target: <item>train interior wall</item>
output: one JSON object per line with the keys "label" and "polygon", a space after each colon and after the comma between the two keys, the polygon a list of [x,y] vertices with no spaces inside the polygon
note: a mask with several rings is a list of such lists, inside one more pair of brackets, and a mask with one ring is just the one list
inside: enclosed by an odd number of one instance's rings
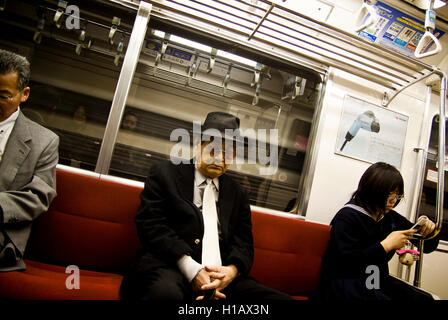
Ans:
{"label": "train interior wall", "polygon": [[[328,224],[334,215],[348,200],[356,188],[360,177],[370,164],[369,163],[335,154],[335,145],[343,107],[344,98],[346,94],[380,105],[385,91],[384,87],[376,86],[368,81],[339,70],[333,70],[329,78],[323,103],[323,111],[324,115],[319,134],[319,141],[314,175],[306,212],[306,219]],[[409,116],[409,120],[405,143],[401,169],[405,184],[405,194],[407,199],[397,207],[397,211],[409,219],[414,219],[415,213],[411,212],[415,181],[417,153],[412,150],[418,146],[420,133],[424,131],[424,137],[429,140],[430,129],[430,123],[422,124],[422,118],[425,105],[425,85],[423,81],[403,91],[388,108]],[[290,8],[344,30],[352,30],[356,13],[363,1],[355,0],[326,0],[324,1],[309,1],[305,5],[289,2]],[[448,299],[448,279],[444,275],[448,263],[448,242],[442,241],[437,251],[424,256],[422,279],[422,288],[435,293],[442,299]],[[447,57],[448,51],[448,40],[446,35],[440,39],[443,49],[439,54],[421,59],[425,63],[437,66],[448,73]],[[387,0],[383,2],[414,16],[424,22],[424,12],[408,6],[397,0]],[[431,97],[430,120],[438,112],[440,97],[438,93],[433,93]],[[395,275],[401,275],[398,259],[394,258],[390,263],[390,272]],[[438,22],[437,26],[446,32],[448,24]],[[409,280],[413,281],[413,271]]]}
{"label": "train interior wall", "polygon": [[[327,86],[323,104],[324,119],[321,125],[320,140],[317,153],[316,166],[306,214],[307,219],[328,224],[334,215],[348,200],[356,188],[360,177],[370,164],[369,163],[335,154],[335,145],[343,107],[344,98],[347,94],[375,104],[381,105],[385,88],[377,86],[366,80],[339,70],[332,70]],[[397,211],[409,219],[414,219],[415,213],[411,212],[417,168],[417,154],[414,150],[418,145],[421,131],[425,140],[429,141],[430,129],[430,123],[421,124],[425,105],[426,91],[425,81],[420,81],[398,95],[388,108],[392,110],[409,116],[401,168],[400,170],[403,176],[405,185],[405,201],[399,204]],[[442,299],[448,299],[448,278],[443,276],[442,268],[448,264],[447,243],[443,240],[437,251],[424,256],[422,279],[422,288],[435,293]],[[444,50],[437,55],[422,59],[425,63],[437,65],[447,73],[448,67],[445,60],[448,53],[448,40],[446,35],[440,39]],[[439,112],[440,95],[436,92],[432,92],[429,120]],[[399,275],[399,266],[398,259],[394,258],[390,263],[391,274]],[[338,21],[347,21],[352,12],[345,10],[338,10]],[[412,267],[411,282],[413,279],[414,266]],[[320,201],[324,195],[326,201]],[[356,2],[360,6],[358,1],[351,1],[352,4]]]}

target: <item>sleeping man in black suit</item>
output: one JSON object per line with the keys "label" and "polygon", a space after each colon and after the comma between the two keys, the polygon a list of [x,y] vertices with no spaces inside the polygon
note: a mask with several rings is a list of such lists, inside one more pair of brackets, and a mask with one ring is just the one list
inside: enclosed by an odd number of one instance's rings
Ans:
{"label": "sleeping man in black suit", "polygon": [[201,130],[215,129],[224,135],[218,134],[214,137],[204,135],[195,142],[195,158],[187,164],[175,165],[170,161],[154,164],[151,168],[140,197],[141,203],[136,216],[137,232],[144,248],[139,255],[135,269],[124,278],[121,288],[122,299],[141,300],[178,300],[189,301],[205,299],[258,300],[291,300],[290,296],[262,285],[248,275],[254,256],[250,207],[247,192],[231,178],[225,174],[234,155],[234,143],[228,148],[225,139],[217,140],[224,136],[225,129],[235,130],[239,128],[239,119],[230,114],[221,112],[208,113]]}

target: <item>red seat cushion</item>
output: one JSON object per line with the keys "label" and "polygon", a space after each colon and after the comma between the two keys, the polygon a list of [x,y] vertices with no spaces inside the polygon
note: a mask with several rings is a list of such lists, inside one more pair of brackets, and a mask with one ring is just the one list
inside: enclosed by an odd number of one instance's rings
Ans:
{"label": "red seat cushion", "polygon": [[69,290],[66,286],[66,280],[72,274],[65,274],[66,268],[64,267],[46,264],[28,260],[24,260],[28,268],[24,271],[0,272],[0,298],[11,299],[24,299],[29,300],[33,299],[52,300],[63,299],[67,300],[71,299],[82,300],[116,300],[120,298],[119,291],[122,279],[122,276],[115,274],[80,270],[80,289],[75,289]]}
{"label": "red seat cushion", "polygon": [[330,234],[330,226],[287,217],[271,215],[263,213],[253,212],[252,216],[254,243],[254,262],[250,274],[261,283],[296,297],[307,297],[316,290],[320,279],[321,259],[328,245]]}

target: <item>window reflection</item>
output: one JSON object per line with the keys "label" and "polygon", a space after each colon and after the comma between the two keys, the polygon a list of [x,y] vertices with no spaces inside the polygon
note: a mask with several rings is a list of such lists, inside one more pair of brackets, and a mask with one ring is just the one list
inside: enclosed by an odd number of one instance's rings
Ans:
{"label": "window reflection", "polygon": [[59,155],[59,163],[71,166],[90,170],[94,170],[98,156],[107,117],[107,113],[110,102],[85,95],[81,95],[75,92],[32,81],[30,85],[32,92],[28,101],[20,107],[26,116],[50,129],[60,136]]}

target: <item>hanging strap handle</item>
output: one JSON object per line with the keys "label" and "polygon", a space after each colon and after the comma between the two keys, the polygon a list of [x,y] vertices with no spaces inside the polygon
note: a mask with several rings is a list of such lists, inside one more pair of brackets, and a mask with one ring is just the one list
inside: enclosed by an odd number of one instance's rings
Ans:
{"label": "hanging strap handle", "polygon": [[[416,58],[421,58],[429,56],[434,55],[442,51],[442,46],[439,41],[430,31],[426,31],[422,38],[421,38],[415,51],[414,54]],[[428,51],[424,53],[420,53],[423,49],[427,47],[432,40],[435,44],[435,48],[432,50]]]}
{"label": "hanging strap handle", "polygon": [[[354,31],[357,33],[362,30],[376,23],[379,18],[379,17],[374,6],[369,3],[365,1],[360,8],[357,13]],[[365,20],[364,24],[361,23]],[[366,19],[367,15],[369,17]]]}
{"label": "hanging strap handle", "polygon": [[[434,36],[433,32],[435,29],[436,14],[434,10],[427,10],[425,18],[425,27],[426,31],[420,40],[414,53],[415,57],[419,59],[419,58],[423,58],[429,56],[434,55],[442,51],[442,46],[439,40]],[[422,53],[430,44],[433,41],[435,45],[433,50]]]}

